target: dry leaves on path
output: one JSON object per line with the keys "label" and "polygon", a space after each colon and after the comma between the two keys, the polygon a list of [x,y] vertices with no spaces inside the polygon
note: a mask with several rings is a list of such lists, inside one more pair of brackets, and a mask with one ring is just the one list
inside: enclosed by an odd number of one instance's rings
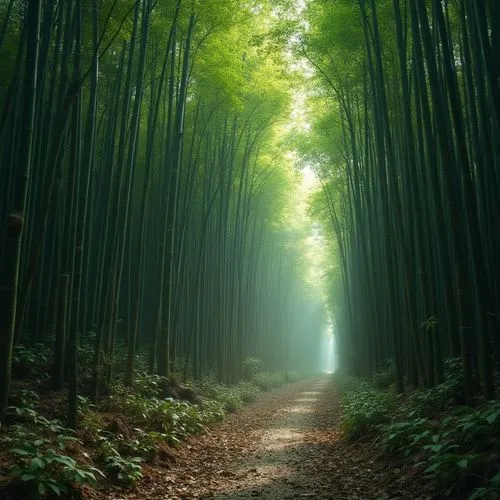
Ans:
{"label": "dry leaves on path", "polygon": [[424,499],[432,497],[417,480],[404,474],[378,454],[372,443],[349,444],[343,440],[340,431],[340,401],[331,377],[326,377],[294,383],[262,396],[256,402],[229,416],[221,423],[212,427],[207,434],[192,437],[176,450],[174,461],[168,465],[144,467],[144,479],[135,491],[129,492],[99,492],[97,499],[126,499],[249,498],[286,499],[295,498],[342,499]]}

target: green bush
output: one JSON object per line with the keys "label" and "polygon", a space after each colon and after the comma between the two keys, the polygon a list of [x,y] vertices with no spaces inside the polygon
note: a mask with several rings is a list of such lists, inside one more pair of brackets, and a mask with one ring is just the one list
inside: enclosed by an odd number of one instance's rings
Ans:
{"label": "green bush", "polygon": [[390,387],[395,381],[395,369],[394,362],[392,359],[386,361],[383,368],[375,373],[372,378],[372,382],[375,387],[381,389],[385,389]]}
{"label": "green bush", "polygon": [[334,373],[333,379],[338,390],[341,395],[346,393],[346,392],[358,390],[361,386],[369,388],[371,386],[365,381],[357,377],[355,377],[344,371],[338,371]]}
{"label": "green bush", "polygon": [[35,378],[38,380],[42,379],[43,380],[49,378],[47,371],[47,368],[52,358],[52,353],[50,348],[40,343],[27,347],[23,345],[17,345],[13,347],[12,358],[12,371],[13,377],[21,379],[26,377]]}
{"label": "green bush", "polygon": [[280,386],[287,383],[287,376],[286,372],[259,372],[250,381],[263,391],[267,391]]}
{"label": "green bush", "polygon": [[235,387],[241,399],[244,403],[248,403],[254,401],[259,395],[261,391],[258,386],[250,382],[239,382]]}
{"label": "green bush", "polygon": [[136,393],[141,396],[145,398],[154,398],[159,396],[161,387],[161,384],[165,382],[167,378],[157,375],[153,375],[146,372],[137,372],[134,379],[134,388]]}
{"label": "green bush", "polygon": [[429,423],[427,418],[410,418],[409,420],[397,421],[381,425],[381,435],[380,442],[382,447],[387,453],[407,456],[418,451],[431,442],[432,434]]}
{"label": "green bush", "polygon": [[38,439],[31,443],[25,442],[18,448],[9,449],[9,453],[12,457],[14,464],[9,471],[11,475],[26,483],[26,488],[31,494],[43,496],[50,492],[59,496],[66,493],[76,485],[81,486],[85,484],[95,485],[97,480],[96,475],[102,473],[94,467],[81,465],[72,458],[62,454],[49,447],[50,443],[46,440]]}
{"label": "green bush", "polygon": [[469,496],[468,500],[475,500],[479,498],[494,499],[500,499],[500,472],[496,472],[487,482],[485,486],[481,487],[475,489],[471,495]]}
{"label": "green bush", "polygon": [[256,384],[249,382],[241,382],[233,386],[226,385],[217,381],[212,374],[192,384],[196,392],[206,399],[218,401],[223,404],[224,413],[228,413],[233,412],[239,409],[246,403],[254,400],[258,395],[260,391]]}
{"label": "green bush", "polygon": [[225,407],[222,402],[217,400],[205,399],[200,409],[201,415],[201,420],[204,425],[208,425],[212,423],[217,422],[222,420],[226,414]]}
{"label": "green bush", "polygon": [[110,474],[112,479],[119,484],[129,487],[134,486],[143,477],[142,470],[140,465],[143,461],[141,457],[123,457],[114,445],[113,441],[106,436],[101,437],[101,443],[98,452],[105,465],[105,470]]}
{"label": "green bush", "polygon": [[495,474],[496,457],[500,446],[500,401],[491,401],[475,408],[457,406],[460,396],[463,374],[460,359],[450,359],[445,363],[444,382],[431,389],[417,392],[409,397],[404,404],[399,405],[390,422],[381,425],[379,443],[384,451],[391,454],[409,457],[418,469],[448,495],[459,493],[462,489],[482,485],[475,489],[470,498],[499,498],[500,476]]}
{"label": "green bush", "polygon": [[250,380],[259,373],[263,371],[263,361],[257,358],[251,357],[247,357],[249,358],[244,359],[242,363],[242,375],[245,380]]}
{"label": "green bush", "polygon": [[462,364],[460,358],[452,358],[445,360],[443,373],[444,379],[442,383],[430,389],[422,391],[418,391],[408,398],[408,410],[405,407],[404,411],[414,411],[417,415],[432,417],[452,408],[462,401],[463,373]]}
{"label": "green bush", "polygon": [[396,405],[396,400],[395,395],[372,388],[368,384],[360,383],[357,388],[345,392],[342,401],[342,406],[343,412],[341,422],[342,428],[348,440],[356,440],[372,433],[376,430],[379,425],[389,422],[393,411]]}
{"label": "green bush", "polygon": [[10,407],[7,412],[15,413],[18,418],[19,423],[6,428],[2,441],[9,446],[8,452],[12,460],[12,464],[9,471],[12,477],[17,478],[24,483],[27,494],[42,497],[49,493],[59,496],[67,493],[72,488],[86,484],[95,485],[98,476],[103,474],[93,466],[79,463],[71,457],[62,453],[66,448],[68,442],[83,443],[75,437],[72,430],[66,429],[56,420],[50,420],[38,414],[35,409]]}

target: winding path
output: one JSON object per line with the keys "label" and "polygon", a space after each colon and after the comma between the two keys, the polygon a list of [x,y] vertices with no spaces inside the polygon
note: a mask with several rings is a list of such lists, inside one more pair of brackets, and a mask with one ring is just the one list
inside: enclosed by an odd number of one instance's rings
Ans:
{"label": "winding path", "polygon": [[365,443],[349,444],[341,439],[339,420],[339,400],[334,384],[328,376],[294,383],[265,394],[256,401],[212,428],[209,433],[188,439],[176,452],[173,463],[167,463],[145,468],[145,478],[136,490],[125,495],[121,492],[101,498],[118,499],[223,499],[252,498],[275,499],[310,498],[319,499],[427,499],[433,496],[423,494],[416,480],[401,479],[401,471],[392,464],[388,464],[377,454],[372,445]]}

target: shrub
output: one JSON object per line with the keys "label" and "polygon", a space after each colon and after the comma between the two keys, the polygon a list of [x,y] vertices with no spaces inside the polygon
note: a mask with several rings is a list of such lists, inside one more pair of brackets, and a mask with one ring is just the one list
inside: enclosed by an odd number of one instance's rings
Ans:
{"label": "shrub", "polygon": [[101,445],[99,448],[98,452],[105,465],[105,469],[111,476],[114,481],[124,486],[132,487],[143,477],[142,470],[140,463],[142,463],[142,458],[138,457],[123,457],[114,445],[113,441],[106,436],[101,436]]}
{"label": "shrub", "polygon": [[349,440],[355,440],[373,432],[379,425],[389,422],[391,414],[395,407],[396,399],[394,395],[374,389],[366,384],[360,384],[357,389],[348,391],[344,394],[342,404],[343,412],[341,424],[344,432]]}
{"label": "shrub", "polygon": [[409,420],[397,421],[390,423],[381,426],[381,437],[380,442],[382,447],[386,452],[397,455],[402,455],[407,456],[422,449],[423,446],[430,443],[432,434],[427,418],[410,418]]}
{"label": "shrub", "polygon": [[465,487],[469,488],[481,481],[485,486],[475,489],[470,498],[496,498],[500,484],[500,477],[496,479],[496,475],[489,481],[481,477],[495,469],[496,453],[500,446],[500,401],[491,401],[477,408],[455,406],[462,376],[461,362],[453,359],[447,361],[445,368],[445,379],[443,383],[431,389],[413,394],[395,413],[391,422],[380,427],[381,434],[379,442],[383,450],[391,454],[404,455],[419,461],[416,465],[437,487],[445,490],[446,494],[456,493]]}
{"label": "shrub", "polygon": [[260,390],[266,391],[278,387],[283,384],[287,383],[287,379],[286,372],[259,372],[252,378],[251,382],[257,386]]}
{"label": "shrub", "polygon": [[[8,451],[13,463],[9,471],[11,475],[24,483],[27,493],[34,496],[43,496],[50,492],[58,496],[68,492],[71,488],[85,484],[95,485],[98,476],[103,474],[93,466],[78,463],[75,459],[62,453],[65,449],[68,442],[82,443],[74,436],[72,431],[61,426],[57,420],[49,420],[38,414],[35,410],[27,408],[14,408],[10,407],[8,412],[14,412],[19,418],[20,423],[7,427],[3,442],[10,447]],[[35,432],[28,431],[25,425],[29,425]]]}
{"label": "shrub", "polygon": [[255,400],[261,392],[258,386],[252,383],[248,382],[241,382],[237,384],[235,388],[238,392],[242,401],[246,404]]}
{"label": "shrub", "polygon": [[15,378],[23,378],[27,377],[41,379],[39,378],[45,379],[49,377],[48,373],[46,371],[48,365],[51,359],[51,350],[43,344],[38,343],[28,347],[21,345],[17,345],[13,347],[12,360],[12,373]]}
{"label": "shrub", "polygon": [[26,483],[26,489],[32,494],[43,496],[50,491],[58,496],[67,492],[76,485],[81,486],[85,484],[96,485],[96,474],[103,474],[94,467],[81,465],[72,458],[57,452],[50,447],[48,440],[38,439],[32,443],[25,442],[18,448],[13,448],[8,451],[13,458],[14,464],[10,470],[11,475]]}
{"label": "shrub", "polygon": [[201,421],[204,425],[208,425],[215,422],[219,421],[223,419],[226,413],[225,408],[223,403],[217,400],[205,399],[200,409]]}
{"label": "shrub", "polygon": [[259,373],[263,371],[263,361],[257,358],[252,357],[248,357],[243,360],[242,365],[242,375],[245,380],[250,380]]}
{"label": "shrub", "polygon": [[375,373],[372,378],[372,382],[375,387],[381,389],[385,389],[391,386],[395,381],[395,368],[394,361],[391,359],[386,361],[383,368]]}
{"label": "shrub", "polygon": [[137,394],[145,398],[154,398],[159,396],[160,392],[161,385],[167,379],[158,375],[153,375],[146,372],[137,372],[134,381],[134,388]]}

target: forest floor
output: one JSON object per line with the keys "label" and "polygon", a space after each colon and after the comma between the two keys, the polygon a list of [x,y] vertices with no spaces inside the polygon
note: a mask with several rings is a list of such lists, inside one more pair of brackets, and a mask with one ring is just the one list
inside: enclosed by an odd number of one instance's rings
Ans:
{"label": "forest floor", "polygon": [[135,490],[128,492],[122,490],[94,492],[93,497],[97,499],[123,499],[252,498],[279,499],[302,498],[327,499],[424,499],[437,498],[422,479],[382,456],[370,442],[349,443],[342,438],[340,427],[340,399],[333,380],[326,376],[290,384],[265,394],[252,404],[226,418],[219,424],[215,425],[205,434],[191,437],[176,449],[169,466],[144,466],[144,478]]}

